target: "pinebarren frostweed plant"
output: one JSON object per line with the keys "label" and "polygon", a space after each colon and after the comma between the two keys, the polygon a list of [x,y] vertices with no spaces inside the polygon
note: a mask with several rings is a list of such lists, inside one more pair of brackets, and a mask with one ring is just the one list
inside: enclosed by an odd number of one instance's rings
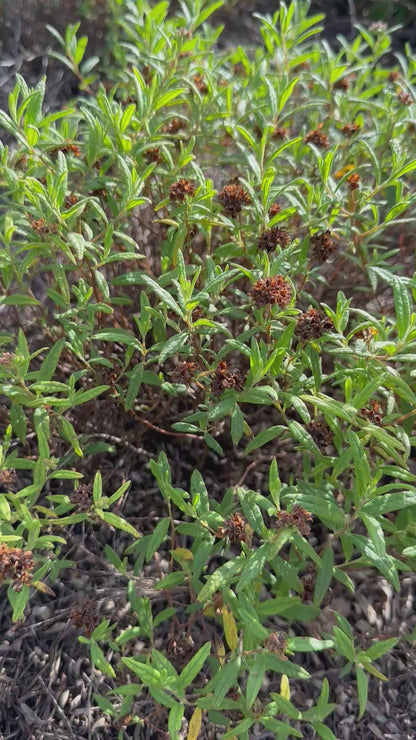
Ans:
{"label": "pinebarren frostweed plant", "polygon": [[[122,739],[125,725],[158,717],[158,729],[175,737],[188,723],[188,737],[196,737],[203,724],[233,738],[268,732],[280,738],[302,737],[305,730],[333,739],[335,690],[327,680],[307,682],[319,663],[308,660],[309,651],[356,684],[359,717],[365,712],[368,680],[384,678],[375,662],[399,643],[399,635],[370,634],[370,646],[363,649],[354,624],[335,612],[328,632],[317,625],[334,592],[353,602],[358,568],[400,590],[402,574],[415,570],[414,513],[416,490],[408,462],[414,442],[415,281],[397,257],[409,234],[415,211],[415,107],[410,95],[416,72],[410,48],[397,57],[397,70],[382,65],[392,41],[388,29],[358,27],[354,41],[341,40],[339,52],[317,38],[324,16],[307,16],[308,3],[282,4],[273,15],[255,14],[263,41],[259,49],[219,49],[215,12],[223,2],[181,1],[178,8],[129,0],[111,5],[109,64],[86,58],[86,41],[75,26],[54,39],[83,89],[81,98],[59,111],[43,111],[44,81],[31,91],[19,76],[0,124],[14,144],[0,149],[2,309],[8,320],[1,338],[0,381],[5,413],[0,531],[4,553],[19,551],[19,585],[10,566],[3,571],[14,620],[23,618],[31,587],[45,592],[66,565],[66,538],[78,524],[106,539],[103,561],[128,581],[127,596],[135,623],[125,629],[98,618],[90,603],[72,606],[72,624],[86,633],[80,637],[113,690],[107,697],[96,694],[96,702],[113,721]],[[158,487],[158,517],[129,520],[128,480],[113,488],[95,469],[96,455],[123,456],[144,454]],[[160,447],[185,459],[190,481],[179,480],[175,462]],[[310,690],[310,707],[299,706],[292,689],[302,685]],[[158,583],[150,595],[135,588],[143,577]],[[217,481],[212,473],[214,458],[229,472]],[[164,607],[155,608],[154,593],[164,594]],[[138,699],[144,697],[149,710],[145,716]],[[142,645],[138,656],[133,649],[138,636]]]}

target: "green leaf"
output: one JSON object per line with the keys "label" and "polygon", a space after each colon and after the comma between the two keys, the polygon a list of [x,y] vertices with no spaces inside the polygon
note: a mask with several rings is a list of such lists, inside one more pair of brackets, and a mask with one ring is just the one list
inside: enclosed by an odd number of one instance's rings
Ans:
{"label": "green leaf", "polygon": [[364,715],[367,703],[368,695],[368,678],[366,674],[362,668],[357,665],[356,668],[357,686],[357,690],[359,706],[359,711],[358,720]]}
{"label": "green leaf", "polygon": [[326,594],[333,576],[334,554],[331,545],[327,545],[324,550],[321,556],[321,566],[318,570],[315,582],[314,596],[313,601],[313,606],[318,607]]}
{"label": "green leaf", "polygon": [[76,432],[73,426],[70,421],[63,416],[59,418],[59,424],[61,428],[61,433],[63,438],[71,445],[75,452],[79,457],[83,457],[83,453],[80,446]]}
{"label": "green leaf", "polygon": [[134,347],[136,349],[140,350],[141,348],[140,344],[138,340],[134,335],[124,329],[112,328],[110,329],[104,329],[97,332],[93,337],[94,340],[107,341]]}
{"label": "green leaf", "polygon": [[374,643],[365,652],[366,657],[372,661],[379,659],[383,655],[388,652],[399,642],[399,638],[388,638],[390,639],[380,640]]}
{"label": "green leaf", "polygon": [[90,646],[91,654],[91,658],[94,666],[103,673],[115,679],[116,675],[110,663],[106,660],[103,652],[100,648],[95,641],[91,641]]}
{"label": "green leaf", "polygon": [[139,532],[130,524],[125,520],[112,513],[113,512],[103,511],[99,509],[95,509],[96,515],[100,517],[103,521],[111,526],[126,532],[137,538],[141,536]]}
{"label": "green leaf", "polygon": [[136,399],[143,379],[144,369],[144,365],[145,364],[141,363],[136,365],[130,375],[128,388],[125,399],[125,408],[127,411],[132,409],[132,407]]}
{"label": "green leaf", "polygon": [[296,652],[314,652],[322,650],[329,649],[334,647],[334,641],[331,639],[327,640],[323,640],[311,637],[293,637],[288,640],[288,648]]}
{"label": "green leaf", "polygon": [[266,444],[274,439],[282,433],[287,428],[282,425],[277,425],[261,431],[257,434],[251,442],[247,446],[244,451],[244,456],[248,455],[252,452]]}
{"label": "green leaf", "polygon": [[183,317],[184,313],[169,292],[160,286],[154,279],[149,276],[144,274],[140,274],[138,282],[143,283],[152,289],[154,293],[158,296],[164,305],[169,308],[175,313],[179,316]]}
{"label": "green leaf", "polygon": [[191,685],[194,679],[199,673],[211,652],[211,643],[207,642],[201,647],[182,671],[179,677],[177,684],[180,687],[184,689]]}
{"label": "green leaf", "polygon": [[150,537],[148,545],[146,551],[146,563],[150,562],[154,554],[158,549],[161,544],[164,540],[170,527],[171,522],[169,518],[165,518],[158,522],[155,529]]}
{"label": "green leaf", "polygon": [[256,655],[252,664],[251,664],[246,686],[246,699],[247,707],[250,708],[257,697],[263,682],[266,669],[264,658],[264,654],[260,652]]}
{"label": "green leaf", "polygon": [[175,703],[170,710],[169,714],[168,723],[169,738],[179,738],[179,735],[182,723],[182,719],[184,714],[184,705],[177,703]]}

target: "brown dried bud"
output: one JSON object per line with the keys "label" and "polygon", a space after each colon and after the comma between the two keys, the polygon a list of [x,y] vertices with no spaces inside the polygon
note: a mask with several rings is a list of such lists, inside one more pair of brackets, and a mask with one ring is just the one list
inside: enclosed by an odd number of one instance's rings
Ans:
{"label": "brown dried bud", "polygon": [[347,123],[341,128],[341,132],[346,136],[350,136],[357,132],[361,130],[361,126],[355,123]]}
{"label": "brown dried bud", "polygon": [[154,147],[149,149],[144,152],[144,157],[148,162],[152,162],[159,163],[161,160],[160,150],[159,147]]}
{"label": "brown dried bud", "polygon": [[241,390],[243,386],[242,379],[238,373],[232,373],[228,370],[226,361],[220,362],[215,370],[215,374],[212,380],[211,387],[211,391],[214,395],[218,395],[227,389]]}
{"label": "brown dried bud", "polygon": [[303,536],[307,537],[310,533],[310,525],[307,523],[313,520],[312,514],[301,507],[297,505],[294,505],[291,512],[283,510],[279,511],[277,514],[275,526],[279,529],[287,527],[294,526],[300,531]]}
{"label": "brown dried bud", "polygon": [[345,91],[349,90],[351,80],[350,79],[350,78],[345,77],[336,81],[334,85],[334,89]]}
{"label": "brown dried bud", "polygon": [[69,495],[70,503],[76,506],[76,512],[84,512],[89,511],[91,507],[93,502],[92,493],[92,484],[81,484]]}
{"label": "brown dried bud", "polygon": [[404,91],[400,91],[397,95],[399,101],[404,105],[409,106],[414,103],[414,99],[412,95]]}
{"label": "brown dried bud", "polygon": [[219,528],[216,536],[221,539],[228,537],[231,543],[246,542],[249,537],[251,540],[249,526],[245,517],[238,512],[236,512],[224,522],[224,526]]}
{"label": "brown dried bud", "polygon": [[197,88],[201,94],[206,94],[208,91],[208,87],[203,78],[200,74],[198,74],[193,77],[193,80]]}
{"label": "brown dried bud", "polygon": [[287,133],[287,128],[283,126],[276,126],[273,130],[271,136],[274,139],[286,139],[288,134]]}
{"label": "brown dried bud", "polygon": [[323,311],[311,308],[298,316],[297,320],[296,333],[303,341],[320,338],[325,332],[330,331],[333,327],[333,322]]}
{"label": "brown dried bud", "polygon": [[172,184],[169,189],[169,197],[171,201],[183,202],[186,196],[192,196],[196,191],[196,186],[191,180],[183,178]]}
{"label": "brown dried bud", "polygon": [[389,74],[387,79],[388,79],[389,82],[394,82],[401,78],[399,71],[397,70],[392,70]]}
{"label": "brown dried bud", "polygon": [[[3,468],[5,469],[0,470],[0,489],[2,492],[11,493],[9,492],[15,493],[18,489],[18,480],[17,475],[15,470],[11,468],[9,469]],[[1,361],[2,358],[0,358],[0,364],[2,364]]]}
{"label": "brown dried bud", "polygon": [[288,232],[284,229],[278,227],[274,227],[267,230],[261,234],[258,241],[258,245],[259,249],[274,250],[278,244],[282,248],[287,247],[291,240],[291,237]]}
{"label": "brown dried bud", "polygon": [[259,306],[277,304],[282,308],[286,306],[290,303],[292,293],[292,289],[290,284],[282,275],[278,275],[258,280],[253,287],[251,294],[255,303]]}
{"label": "brown dried bud", "polygon": [[329,139],[326,133],[324,132],[318,127],[318,128],[309,132],[304,138],[304,143],[312,143],[318,147],[322,148],[326,148],[329,144]]}
{"label": "brown dried bud", "polygon": [[247,191],[242,186],[235,184],[225,185],[218,195],[218,199],[222,206],[227,216],[235,217],[239,213],[241,212],[243,206],[248,205],[252,202]]}
{"label": "brown dried bud", "polygon": [[97,613],[97,604],[91,599],[85,599],[77,606],[71,610],[69,619],[73,625],[79,628],[83,628],[86,637],[90,637],[96,627],[99,623],[99,617]]}
{"label": "brown dried bud", "polygon": [[263,642],[263,646],[270,652],[276,654],[279,658],[283,660],[287,660],[285,654],[287,647],[287,642],[285,634],[281,632],[271,632],[268,636]]}
{"label": "brown dried bud", "polygon": [[33,556],[30,550],[25,551],[20,548],[14,547],[10,547],[4,542],[0,544],[0,584],[8,580],[12,580],[13,589],[19,591],[23,585],[30,585],[32,578],[32,573],[34,566]]}
{"label": "brown dried bud", "polygon": [[332,431],[326,421],[311,421],[306,427],[306,429],[311,436],[318,447],[323,454],[327,447],[332,443],[333,439],[333,435]]}
{"label": "brown dried bud", "polygon": [[81,156],[81,150],[79,146],[73,144],[67,143],[68,144],[63,144],[56,147],[50,150],[51,156],[55,156],[60,151],[65,154],[70,153],[74,154],[74,156],[79,157]]}
{"label": "brown dried bud", "polygon": [[186,124],[183,120],[178,117],[174,117],[167,123],[161,128],[164,133],[174,134],[181,130],[186,128]]}
{"label": "brown dried bud", "polygon": [[360,177],[361,176],[356,173],[352,173],[347,177],[347,181],[349,184],[349,188],[351,191],[356,189],[359,188]]}
{"label": "brown dried bud", "polygon": [[270,218],[272,218],[283,209],[281,207],[277,202],[275,202],[271,204],[271,205],[268,212]]}
{"label": "brown dried bud", "polygon": [[199,369],[198,365],[192,361],[181,361],[174,369],[171,374],[172,381],[175,383],[179,383],[187,385],[190,385],[194,379],[196,373],[198,373]]}
{"label": "brown dried bud", "polygon": [[336,247],[331,237],[331,233],[328,229],[327,231],[314,234],[310,240],[312,245],[314,258],[320,262],[325,262],[329,258],[332,253],[336,251]]}
{"label": "brown dried bud", "polygon": [[361,415],[367,418],[369,421],[377,426],[383,426],[382,418],[383,414],[380,404],[373,398],[370,403],[370,408],[361,408],[360,411]]}

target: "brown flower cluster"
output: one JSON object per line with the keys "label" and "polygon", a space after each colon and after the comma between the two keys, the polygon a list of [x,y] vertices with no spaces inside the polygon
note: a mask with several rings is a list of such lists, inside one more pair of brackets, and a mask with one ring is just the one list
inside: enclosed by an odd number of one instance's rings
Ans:
{"label": "brown flower cluster", "polygon": [[63,144],[54,148],[50,151],[50,155],[54,156],[60,151],[65,154],[70,153],[74,154],[74,156],[79,157],[81,156],[81,150],[79,146],[73,144],[67,143],[69,144]]}
{"label": "brown flower cluster", "polygon": [[324,312],[311,307],[308,311],[304,312],[298,316],[297,320],[296,333],[302,340],[306,341],[320,338],[325,332],[330,331],[333,327],[333,322]]}
{"label": "brown flower cluster", "polygon": [[357,132],[361,130],[361,128],[358,124],[354,123],[347,123],[341,128],[341,132],[347,137],[352,135]]}
{"label": "brown flower cluster", "polygon": [[291,512],[283,510],[279,511],[277,515],[277,519],[275,526],[279,529],[291,526],[295,526],[303,536],[307,537],[310,533],[311,528],[308,522],[311,522],[313,518],[311,513],[298,505],[294,505]]}
{"label": "brown flower cluster", "polygon": [[241,390],[243,386],[242,379],[238,373],[233,373],[229,371],[226,362],[222,361],[217,366],[211,385],[211,392],[215,395],[220,395],[224,390],[229,389]]}
{"label": "brown flower cluster", "polygon": [[33,556],[31,551],[25,551],[20,548],[14,547],[10,547],[5,543],[0,543],[0,584],[11,579],[14,590],[19,591],[23,585],[30,585],[32,578],[32,573],[34,566]]}
{"label": "brown flower cluster", "polygon": [[48,225],[43,218],[38,219],[34,219],[27,213],[29,221],[31,227],[40,235],[51,233],[56,231],[56,224]]}
{"label": "brown flower cluster", "polygon": [[222,206],[226,215],[232,217],[234,217],[241,212],[243,206],[248,205],[252,202],[247,191],[242,186],[235,183],[225,185],[218,195],[218,199]]}
{"label": "brown flower cluster", "polygon": [[332,443],[333,439],[333,435],[332,431],[326,421],[311,421],[306,427],[306,429],[311,436],[318,447],[323,454],[328,446]]}
{"label": "brown flower cluster", "polygon": [[193,80],[197,88],[201,94],[206,94],[208,91],[208,87],[202,76],[198,74],[193,77]]}
{"label": "brown flower cluster", "polygon": [[287,660],[285,654],[287,647],[287,642],[285,634],[281,632],[271,632],[268,636],[263,642],[263,646],[270,652],[277,655],[280,659]]}
{"label": "brown flower cluster", "polygon": [[310,240],[312,245],[313,253],[314,258],[320,262],[324,262],[336,251],[336,247],[332,238],[331,233],[328,229],[327,231],[314,234]]}
{"label": "brown flower cluster", "polygon": [[362,408],[360,411],[361,415],[365,416],[369,421],[377,426],[383,426],[382,417],[382,410],[380,404],[373,398],[370,403],[370,408]]}
{"label": "brown flower cluster", "polygon": [[81,484],[69,495],[70,503],[76,506],[76,512],[84,512],[89,511],[92,505],[92,484]]}
{"label": "brown flower cluster", "polygon": [[144,152],[144,158],[149,162],[159,163],[161,160],[160,150],[159,147],[154,147],[149,149]]}
{"label": "brown flower cluster", "polygon": [[[18,480],[16,472],[14,469],[2,469],[0,472],[0,491],[7,492],[16,492],[18,489]],[[1,359],[0,357],[0,365],[1,363]]]}
{"label": "brown flower cluster", "polygon": [[292,292],[291,284],[281,275],[277,275],[272,277],[267,277],[263,279],[259,279],[254,285],[251,294],[255,303],[259,306],[278,304],[281,308],[286,306],[290,303]]}
{"label": "brown flower cluster", "polygon": [[283,140],[287,138],[287,131],[286,127],[282,126],[276,126],[273,130],[271,137],[275,139],[281,139]]}
{"label": "brown flower cluster", "polygon": [[97,604],[91,599],[86,599],[77,606],[73,608],[70,613],[70,621],[75,627],[84,628],[85,636],[89,638],[99,623],[99,617],[97,613]]}
{"label": "brown flower cluster", "polygon": [[412,95],[404,91],[400,91],[397,95],[399,101],[404,105],[409,106],[414,103],[414,99]]}
{"label": "brown flower cluster", "polygon": [[345,92],[349,89],[351,81],[349,77],[345,77],[340,79],[335,82],[334,89],[340,90]]}
{"label": "brown flower cluster", "polygon": [[283,209],[281,207],[277,202],[275,202],[271,204],[271,205],[268,212],[270,218],[272,218]]}
{"label": "brown flower cluster", "polygon": [[387,79],[388,79],[389,82],[393,82],[397,81],[400,77],[400,74],[398,70],[392,70],[389,74]]}
{"label": "brown flower cluster", "polygon": [[199,369],[198,365],[192,361],[181,361],[174,369],[171,374],[172,381],[175,383],[179,383],[187,385],[190,385]]}
{"label": "brown flower cluster", "polygon": [[228,537],[231,543],[247,542],[249,531],[248,523],[244,516],[238,512],[235,512],[226,520],[223,527],[218,527],[217,536],[221,539]]}
{"label": "brown flower cluster", "polygon": [[186,124],[183,120],[178,117],[174,117],[167,123],[162,127],[162,132],[170,134],[175,134],[181,130],[186,128]]}
{"label": "brown flower cluster", "polygon": [[356,173],[352,173],[347,177],[347,181],[349,184],[349,188],[351,191],[359,188],[360,177],[361,176]]}
{"label": "brown flower cluster", "polygon": [[322,148],[326,148],[329,144],[329,139],[326,133],[319,128],[318,128],[309,132],[304,138],[304,143],[312,143],[318,147]]}
{"label": "brown flower cluster", "polygon": [[259,249],[271,250],[275,249],[277,245],[284,248],[290,243],[291,237],[288,232],[284,229],[278,227],[274,227],[263,232],[259,238],[258,243]]}
{"label": "brown flower cluster", "polygon": [[176,182],[171,185],[169,189],[169,197],[171,201],[183,202],[186,196],[192,196],[196,191],[196,186],[191,180],[182,178]]}

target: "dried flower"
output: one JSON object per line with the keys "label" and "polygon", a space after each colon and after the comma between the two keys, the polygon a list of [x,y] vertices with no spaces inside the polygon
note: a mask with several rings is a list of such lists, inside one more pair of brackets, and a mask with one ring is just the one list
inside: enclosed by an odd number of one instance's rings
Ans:
{"label": "dried flower", "polygon": [[84,599],[78,606],[73,608],[70,613],[70,620],[73,625],[79,628],[83,628],[86,637],[90,637],[96,627],[99,623],[99,617],[97,613],[97,604],[91,599]]}
{"label": "dried flower", "polygon": [[263,232],[259,238],[258,243],[259,249],[263,249],[270,250],[275,249],[277,245],[284,248],[290,243],[291,237],[288,232],[284,229],[278,227],[274,227]]}
{"label": "dried flower", "polygon": [[394,82],[400,79],[400,74],[398,70],[392,70],[389,74],[387,79],[388,79],[389,82]]}
{"label": "dried flower", "polygon": [[251,539],[250,529],[247,521],[244,516],[238,512],[234,512],[225,522],[223,527],[219,527],[216,536],[221,539],[228,537],[231,543],[246,542],[248,538]]}
{"label": "dried flower", "polygon": [[287,128],[283,126],[276,126],[273,130],[271,136],[272,138],[281,139],[286,139],[287,137]]}
{"label": "dried flower", "polygon": [[160,150],[159,147],[154,147],[149,149],[144,152],[144,157],[148,162],[152,162],[159,163],[161,160]]}
{"label": "dried flower", "polygon": [[258,306],[278,304],[281,308],[287,306],[290,302],[292,293],[292,289],[290,284],[282,275],[278,275],[258,280],[253,287],[251,295],[252,294],[253,299]]}
{"label": "dried flower", "polygon": [[356,173],[352,173],[347,177],[347,181],[349,184],[349,188],[351,191],[356,189],[359,187],[360,177],[361,176]]}
{"label": "dried flower", "polygon": [[345,91],[349,89],[351,81],[350,78],[345,77],[340,79],[339,79],[335,82],[334,87],[334,89]]}
{"label": "dried flower", "polygon": [[330,331],[333,327],[333,321],[322,311],[311,307],[308,311],[301,313],[297,319],[296,333],[303,341],[307,341],[311,339],[319,339],[326,331]]}
{"label": "dried flower", "polygon": [[247,191],[242,186],[235,184],[228,184],[219,192],[218,199],[222,206],[227,216],[235,217],[239,213],[241,212],[243,206],[248,205],[252,202]]}
{"label": "dried flower", "polygon": [[241,390],[243,386],[242,379],[238,373],[233,373],[228,370],[226,362],[222,361],[218,365],[215,370],[215,373],[211,385],[211,391],[214,395],[218,395],[227,389]]}
{"label": "dried flower", "polygon": [[272,218],[282,210],[281,206],[276,202],[275,202],[271,204],[271,205],[268,212],[270,218]]}
{"label": "dried flower", "polygon": [[81,150],[79,146],[70,143],[66,143],[58,146],[50,150],[50,155],[54,156],[60,151],[65,154],[70,153],[74,154],[74,156],[79,157],[81,156]]}
{"label": "dried flower", "polygon": [[270,652],[277,655],[281,660],[287,660],[285,654],[287,647],[287,642],[285,634],[281,632],[271,632],[268,636],[264,641],[263,646]]}
{"label": "dried flower", "polygon": [[[4,468],[5,469],[0,470],[0,489],[4,492],[10,493],[11,492],[16,492],[18,489],[18,481],[16,472],[13,468],[8,469]],[[1,364],[1,357],[0,362]]]}
{"label": "dried flower", "polygon": [[30,550],[25,551],[17,547],[10,547],[4,542],[0,544],[0,584],[8,580],[12,581],[14,591],[19,591],[23,585],[30,585],[32,578],[32,573],[34,566],[33,556]]}
{"label": "dried flower", "polygon": [[162,127],[162,132],[167,133],[174,134],[181,130],[186,128],[186,124],[183,120],[178,117],[174,117],[167,123]]}
{"label": "dried flower", "polygon": [[346,136],[350,136],[357,132],[361,130],[361,126],[355,123],[347,123],[341,128],[341,132]]}
{"label": "dried flower", "polygon": [[332,443],[333,437],[332,431],[326,421],[311,421],[306,427],[306,429],[311,436],[318,447],[323,454],[328,446]]}
{"label": "dried flower", "polygon": [[319,128],[310,131],[304,138],[304,143],[312,143],[317,146],[321,148],[326,148],[329,144],[329,139],[326,133]]}
{"label": "dried flower", "polygon": [[331,237],[331,233],[328,229],[327,231],[314,234],[311,238],[311,242],[313,250],[313,254],[314,258],[320,262],[325,262],[336,249],[335,245]]}
{"label": "dried flower", "polygon": [[407,93],[404,91],[399,91],[397,95],[399,101],[404,105],[408,106],[412,104],[413,104],[414,100],[413,96],[411,94]]}
{"label": "dried flower", "polygon": [[198,74],[193,77],[193,80],[197,88],[202,94],[206,94],[208,91],[208,87],[203,78],[200,74]]}
{"label": "dried flower", "polygon": [[169,197],[171,201],[177,201],[181,202],[185,200],[185,196],[192,196],[196,191],[196,186],[191,180],[183,178],[172,184],[169,189]]}
{"label": "dried flower", "polygon": [[361,415],[365,416],[369,421],[377,426],[383,426],[382,417],[382,410],[378,401],[373,398],[370,403],[370,408],[364,408],[360,409]]}
{"label": "dried flower", "polygon": [[70,208],[78,202],[78,200],[75,194],[71,193],[70,195],[65,198],[65,208]]}
{"label": "dried flower", "polygon": [[313,520],[312,514],[301,507],[297,505],[294,505],[291,512],[283,510],[279,511],[277,515],[277,519],[275,526],[279,529],[291,526],[295,526],[300,531],[303,536],[307,537],[310,533],[310,525],[307,523]]}
{"label": "dried flower", "polygon": [[76,506],[76,512],[82,512],[89,511],[92,505],[92,484],[81,484],[69,495],[70,503]]}
{"label": "dried flower", "polygon": [[187,385],[190,385],[199,369],[198,365],[192,361],[181,361],[174,369],[171,374],[172,381],[175,383],[179,383]]}
{"label": "dried flower", "polygon": [[56,231],[56,224],[48,225],[43,218],[37,219],[33,219],[28,213],[28,217],[30,225],[39,235],[47,234]]}

